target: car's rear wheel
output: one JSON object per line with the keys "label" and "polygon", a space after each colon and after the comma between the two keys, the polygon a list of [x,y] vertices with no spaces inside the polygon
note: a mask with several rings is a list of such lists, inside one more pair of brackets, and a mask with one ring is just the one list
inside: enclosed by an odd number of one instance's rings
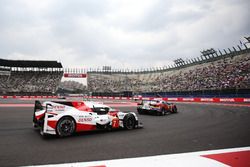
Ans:
{"label": "car's rear wheel", "polygon": [[76,125],[74,119],[70,117],[64,117],[60,119],[56,127],[56,131],[59,136],[63,137],[72,135],[75,131]]}
{"label": "car's rear wheel", "polygon": [[34,123],[33,121],[33,126],[34,128],[38,128],[38,127],[37,123]]}
{"label": "car's rear wheel", "polygon": [[175,105],[172,110],[173,113],[177,113],[177,107]]}
{"label": "car's rear wheel", "polygon": [[123,122],[124,128],[129,130],[134,129],[136,124],[136,120],[133,114],[128,114],[124,117]]}

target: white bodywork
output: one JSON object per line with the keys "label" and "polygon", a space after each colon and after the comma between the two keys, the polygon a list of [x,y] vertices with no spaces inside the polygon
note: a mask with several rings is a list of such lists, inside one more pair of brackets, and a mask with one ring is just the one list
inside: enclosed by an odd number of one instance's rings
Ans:
{"label": "white bodywork", "polygon": [[[86,107],[86,111],[85,111],[81,109],[81,110],[73,106],[66,105],[54,102],[47,101],[42,104],[43,108],[42,110],[35,112],[35,117],[39,118],[39,116],[44,115],[44,125],[42,131],[43,134],[56,134],[56,129],[54,125],[64,116],[68,116],[72,117],[75,121],[78,127],[82,127],[82,129],[77,129],[77,131],[79,131],[92,130],[87,128],[85,130],[84,127],[93,127],[97,125],[97,124],[101,125],[105,125],[110,124],[108,125],[112,126],[112,121],[115,117],[119,119],[119,127],[123,127],[123,120],[124,116],[129,113],[126,113],[118,111],[116,115],[114,116],[111,114],[104,114],[100,115],[95,112],[91,111],[87,111],[94,108],[108,108],[110,112],[115,111],[115,110],[101,103],[88,101],[84,102],[80,102],[78,103],[83,103]],[[131,112],[130,113],[134,115],[134,116],[137,122],[139,120],[138,119],[135,113]]]}

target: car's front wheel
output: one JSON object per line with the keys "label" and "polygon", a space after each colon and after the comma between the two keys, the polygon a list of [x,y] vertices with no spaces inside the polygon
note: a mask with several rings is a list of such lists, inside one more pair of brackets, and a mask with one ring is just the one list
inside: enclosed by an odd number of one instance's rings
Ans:
{"label": "car's front wheel", "polygon": [[56,127],[56,131],[59,136],[63,137],[72,135],[75,131],[76,125],[74,120],[72,119],[74,118],[68,117],[64,117],[60,119]]}

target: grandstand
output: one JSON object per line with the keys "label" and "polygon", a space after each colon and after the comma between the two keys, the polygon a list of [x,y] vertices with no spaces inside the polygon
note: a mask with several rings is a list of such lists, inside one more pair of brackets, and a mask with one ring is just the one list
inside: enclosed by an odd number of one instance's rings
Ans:
{"label": "grandstand", "polygon": [[82,93],[86,94],[87,93],[87,89],[86,85],[84,85],[81,83],[76,81],[70,80],[66,81],[62,81],[59,85],[59,87],[57,92],[62,95],[69,94],[73,94],[71,93],[78,94],[84,94]]}
{"label": "grandstand", "polygon": [[94,95],[108,96],[113,95],[111,96],[122,95],[125,91],[127,95],[138,94],[146,96],[162,96],[175,97],[180,96],[221,97],[226,96],[241,97],[250,96],[250,50],[246,44],[244,49],[239,46],[237,51],[233,46],[233,51],[229,49],[223,53],[219,50],[219,54],[212,49],[203,52],[201,57],[186,61],[182,61],[182,59],[178,59],[173,66],[166,68],[160,68],[152,70],[134,70],[126,71],[122,70],[88,71],[88,90]]}
{"label": "grandstand", "polygon": [[[72,93],[81,94],[88,94],[94,96],[129,96],[138,95],[164,97],[250,97],[250,49],[246,44],[221,51],[216,51],[212,48],[201,52],[202,56],[185,61],[181,58],[176,59],[172,65],[159,68],[137,69],[113,69],[109,66],[105,66],[101,69],[91,69],[63,68],[61,63],[54,61],[33,61],[0,59],[0,95],[49,95],[58,94],[63,95]],[[71,80],[61,81],[63,77]],[[87,77],[87,87],[82,80],[86,81]],[[82,83],[76,82],[77,79]]]}
{"label": "grandstand", "polygon": [[0,59],[0,94],[3,95],[50,95],[55,94],[62,77],[63,73],[63,69],[61,63],[54,61],[34,61],[16,60],[12,60]]}

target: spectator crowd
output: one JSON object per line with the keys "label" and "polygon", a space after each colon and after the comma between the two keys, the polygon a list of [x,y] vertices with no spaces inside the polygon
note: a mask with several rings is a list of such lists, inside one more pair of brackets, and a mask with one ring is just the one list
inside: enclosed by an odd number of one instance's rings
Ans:
{"label": "spectator crowd", "polygon": [[24,94],[37,94],[35,93],[48,94],[55,93],[61,80],[63,73],[62,71],[10,71],[10,75],[1,75],[0,73],[0,93],[3,94],[11,94],[15,95]]}
{"label": "spectator crowd", "polygon": [[84,86],[82,83],[76,81],[70,80],[66,81],[62,81],[59,86],[60,90],[65,91],[63,92],[78,93],[86,93],[87,89],[85,84]]}
{"label": "spectator crowd", "polygon": [[224,58],[214,61],[177,69],[161,71],[150,72],[144,73],[101,73],[96,72],[92,73],[88,73],[88,90],[92,92],[120,92],[124,91],[143,92],[160,92],[183,91],[213,90],[230,89],[250,89],[250,54],[249,54],[236,55],[238,56]]}
{"label": "spectator crowd", "polygon": [[87,87],[80,83],[73,81],[67,81],[61,82],[63,71],[42,71],[44,70],[37,71],[27,70],[23,71],[11,70],[11,68],[0,68],[0,94],[11,94],[15,95],[24,94],[49,94],[54,93],[58,90],[59,84],[61,90],[66,90],[70,92],[102,92],[106,93],[130,91],[135,93],[152,92],[162,92],[185,91],[217,90],[228,89],[250,89],[250,56],[249,52],[244,54],[226,57],[212,61],[183,67],[158,71],[136,72],[89,72],[87,80]]}

